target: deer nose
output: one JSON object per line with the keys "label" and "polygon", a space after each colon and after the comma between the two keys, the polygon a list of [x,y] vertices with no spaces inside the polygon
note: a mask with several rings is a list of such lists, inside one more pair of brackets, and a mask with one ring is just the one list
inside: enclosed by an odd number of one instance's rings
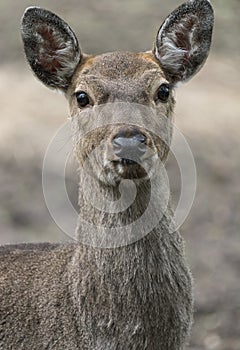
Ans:
{"label": "deer nose", "polygon": [[134,161],[137,161],[142,156],[146,153],[146,136],[140,133],[133,133],[129,135],[125,136],[121,131],[120,133],[116,135],[112,141],[113,146],[115,155],[122,159],[126,159]]}

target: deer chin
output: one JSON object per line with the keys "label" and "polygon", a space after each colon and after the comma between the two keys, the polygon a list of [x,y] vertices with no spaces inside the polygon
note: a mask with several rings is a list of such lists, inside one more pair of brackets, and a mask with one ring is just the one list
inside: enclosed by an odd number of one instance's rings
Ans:
{"label": "deer chin", "polygon": [[97,175],[100,180],[107,185],[116,186],[124,179],[127,179],[135,181],[145,181],[151,179],[154,175],[156,171],[156,160],[159,159],[157,154],[154,155],[146,159],[136,161],[131,159],[121,159],[123,158],[107,160],[109,159],[104,160],[104,162],[101,173]]}
{"label": "deer chin", "polygon": [[133,161],[135,160],[127,159],[123,158],[113,162],[114,169],[115,171],[121,179],[143,179],[147,177],[148,177],[148,172],[146,168],[146,165],[139,161],[139,162]]}

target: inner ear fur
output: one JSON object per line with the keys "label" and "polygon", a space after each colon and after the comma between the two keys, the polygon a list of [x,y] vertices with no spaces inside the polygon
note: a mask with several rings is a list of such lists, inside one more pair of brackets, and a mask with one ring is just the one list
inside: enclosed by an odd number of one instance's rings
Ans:
{"label": "inner ear fur", "polygon": [[66,22],[50,11],[37,7],[30,7],[25,12],[22,19],[22,36],[26,57],[32,69],[36,75],[43,83],[49,87],[66,90],[70,82],[72,76],[81,58],[81,51],[76,36]]}
{"label": "inner ear fur", "polygon": [[211,44],[212,33],[214,20],[213,8],[208,0],[190,0],[179,7],[168,16],[160,28],[158,32],[154,49],[154,53],[160,65],[163,69],[168,79],[173,82],[186,81],[199,71],[207,58]]}

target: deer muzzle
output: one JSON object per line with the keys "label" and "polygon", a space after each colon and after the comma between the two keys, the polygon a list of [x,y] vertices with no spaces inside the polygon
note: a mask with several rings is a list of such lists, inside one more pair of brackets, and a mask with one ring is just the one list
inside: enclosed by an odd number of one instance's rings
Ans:
{"label": "deer muzzle", "polygon": [[147,139],[146,136],[141,133],[132,132],[132,133],[124,135],[124,134],[120,132],[113,138],[112,143],[115,155],[122,160],[124,160],[128,162],[126,163],[131,163],[140,162],[141,157],[146,153],[146,148],[147,150],[146,143]]}

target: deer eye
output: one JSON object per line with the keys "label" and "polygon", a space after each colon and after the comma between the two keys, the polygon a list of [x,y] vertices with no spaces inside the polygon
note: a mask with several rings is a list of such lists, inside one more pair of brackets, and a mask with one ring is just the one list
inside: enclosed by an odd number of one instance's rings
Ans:
{"label": "deer eye", "polygon": [[170,88],[169,84],[165,83],[163,84],[159,87],[159,88],[157,92],[157,98],[162,102],[167,102],[170,95]]}
{"label": "deer eye", "polygon": [[90,104],[90,100],[87,94],[83,91],[80,91],[75,94],[77,101],[77,102],[80,107],[84,107]]}

